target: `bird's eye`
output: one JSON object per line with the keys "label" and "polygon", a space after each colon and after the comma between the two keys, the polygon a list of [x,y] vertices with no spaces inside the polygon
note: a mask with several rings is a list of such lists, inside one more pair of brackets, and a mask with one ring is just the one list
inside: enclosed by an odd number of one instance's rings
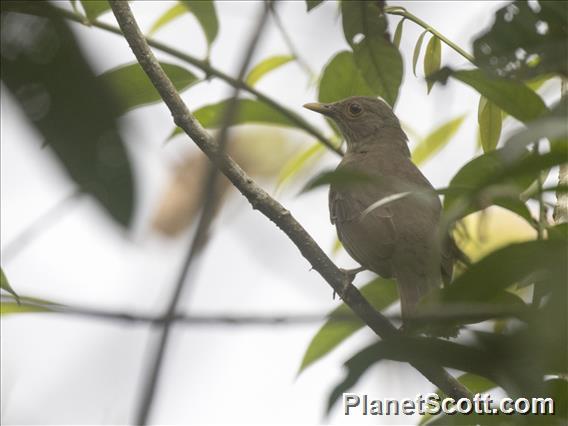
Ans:
{"label": "bird's eye", "polygon": [[362,107],[357,103],[351,103],[348,108],[348,111],[350,115],[355,116],[359,115],[362,111]]}

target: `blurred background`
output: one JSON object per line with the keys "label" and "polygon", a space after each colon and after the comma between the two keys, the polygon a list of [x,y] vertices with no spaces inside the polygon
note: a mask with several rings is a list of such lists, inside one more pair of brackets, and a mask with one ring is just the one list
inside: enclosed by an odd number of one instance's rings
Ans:
{"label": "blurred background", "polygon": [[[192,234],[204,162],[190,138],[178,136],[166,142],[174,127],[169,111],[162,102],[128,112],[119,123],[137,183],[134,227],[125,233],[89,196],[73,197],[75,187],[3,85],[1,100],[1,227],[2,267],[17,293],[63,304],[158,316],[166,307]],[[356,414],[346,417],[338,403],[327,418],[324,414],[329,391],[344,374],[342,364],[353,352],[371,342],[374,334],[364,329],[298,377],[298,371],[305,349],[323,321],[303,324],[259,325],[219,325],[175,324],[150,421],[162,424],[311,424],[316,423],[407,424],[418,420],[402,416],[367,417]],[[125,424],[133,421],[149,365],[149,349],[156,343],[157,329],[147,324],[109,321],[46,313],[1,316],[1,419],[3,424]],[[328,285],[311,268],[288,238],[235,191],[228,190],[212,229],[210,241],[189,278],[180,311],[194,315],[286,315],[325,314],[338,305]],[[336,236],[328,217],[327,192],[324,188],[301,195],[297,194],[311,176],[339,162],[335,155],[326,152],[294,177],[284,180],[286,164],[316,140],[303,132],[271,126],[247,125],[231,129],[231,151],[262,186],[284,204],[323,248],[332,254]],[[420,168],[435,187],[444,187],[459,168],[477,152],[477,93],[457,81],[436,86],[428,96],[421,66],[415,78],[411,66],[413,46],[423,29],[406,21],[400,47],[404,62],[404,78],[395,112],[409,128],[410,145],[449,119],[466,113],[465,121],[446,147]],[[308,14],[303,1],[278,2],[277,12],[300,56],[317,75],[335,53],[347,48],[336,3],[328,0]],[[493,13],[506,2],[392,2],[388,5],[402,5],[469,52],[473,39],[493,22]],[[220,32],[210,52],[211,64],[236,77],[246,41],[262,3],[249,1],[216,1]],[[300,106],[317,99],[317,84],[295,60],[266,75],[256,86],[330,135],[323,119]],[[416,394],[433,391],[433,386],[409,365],[386,361],[377,365],[351,391],[379,398],[414,398]],[[135,60],[123,37],[73,22],[71,26],[96,75]],[[534,230],[506,210],[491,208],[480,227],[478,217],[470,217],[467,222],[478,242],[477,254],[513,240],[534,238]],[[195,17],[187,13],[155,33],[154,38],[203,59],[207,53],[207,42]],[[229,97],[233,88],[213,78],[183,92],[183,98],[192,110]],[[253,65],[269,56],[291,54],[288,46],[272,18],[253,57]],[[174,1],[134,1],[130,5],[145,34]],[[467,66],[463,58],[443,45],[442,65]],[[21,240],[22,233],[55,208],[55,212],[26,242]],[[338,266],[350,267],[356,264],[342,251],[333,254]],[[542,89],[545,100],[560,89],[553,81]],[[182,62],[155,50],[158,58],[185,66]],[[112,13],[105,13],[99,20],[116,25]],[[61,1],[53,4],[72,11],[70,3]],[[514,125],[505,121],[504,134],[510,134]],[[355,283],[367,282],[371,275],[362,274]],[[389,16],[392,32],[399,18]]]}

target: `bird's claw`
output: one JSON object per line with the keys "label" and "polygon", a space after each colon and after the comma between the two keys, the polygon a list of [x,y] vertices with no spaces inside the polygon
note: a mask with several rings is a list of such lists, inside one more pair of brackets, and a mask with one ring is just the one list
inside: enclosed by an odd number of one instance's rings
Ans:
{"label": "bird's claw", "polygon": [[[347,269],[339,268],[343,275],[343,286],[341,290],[340,296],[345,293],[345,292],[349,286],[353,283],[353,281],[357,274],[365,270],[367,268],[362,267],[358,267],[358,268],[351,269]],[[333,299],[335,299],[336,293],[334,290],[333,295]]]}

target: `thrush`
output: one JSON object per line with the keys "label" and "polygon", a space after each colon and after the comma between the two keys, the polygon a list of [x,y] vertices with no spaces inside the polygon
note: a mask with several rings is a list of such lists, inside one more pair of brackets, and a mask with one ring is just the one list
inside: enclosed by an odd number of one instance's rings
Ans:
{"label": "thrush", "polygon": [[421,298],[434,289],[451,280],[454,261],[464,257],[449,234],[440,241],[439,231],[441,212],[441,203],[431,184],[411,160],[407,137],[391,108],[380,99],[368,97],[351,97],[334,103],[308,103],[304,107],[327,116],[335,122],[346,142],[347,150],[336,170],[358,176],[368,176],[368,180],[346,183],[332,183],[329,192],[329,207],[331,223],[335,225],[339,239],[348,253],[365,269],[373,271],[382,277],[396,279],[401,301],[401,313],[405,326],[412,317]]}

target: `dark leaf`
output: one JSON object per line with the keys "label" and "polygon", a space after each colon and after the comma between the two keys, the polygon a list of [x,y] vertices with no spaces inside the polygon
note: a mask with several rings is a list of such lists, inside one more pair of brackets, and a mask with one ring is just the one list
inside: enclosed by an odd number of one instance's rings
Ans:
{"label": "dark leaf", "polygon": [[394,36],[393,39],[393,43],[395,47],[399,48],[401,40],[403,30],[403,26],[405,19],[406,18],[402,18],[399,22],[395,30]]}
{"label": "dark leaf", "polygon": [[428,43],[424,57],[424,73],[427,80],[427,90],[429,94],[435,81],[428,78],[439,70],[441,65],[441,43],[439,38],[433,35]]}
{"label": "dark leaf", "polygon": [[[104,73],[98,77],[99,81],[108,87],[118,99],[120,106],[120,113],[124,113],[132,109],[142,106],[158,102],[162,100],[156,89],[138,63],[134,63],[115,68]],[[186,69],[177,65],[162,62],[160,65],[171,80],[178,91],[181,92],[199,81],[196,76]]]}
{"label": "dark leaf", "polygon": [[445,67],[430,78],[443,82],[449,75],[474,88],[476,91],[512,116],[523,122],[534,120],[538,118],[547,111],[546,106],[541,98],[532,90],[522,83],[512,80],[495,76],[491,76],[480,69],[455,71]]}
{"label": "dark leaf", "polygon": [[353,1],[341,1],[342,23],[344,35],[349,45],[353,47],[360,42],[361,37],[370,38],[382,38],[388,41],[385,37],[385,33],[387,29],[387,21],[385,16],[381,12],[377,2],[353,0]]}
{"label": "dark leaf", "polygon": [[[130,224],[134,207],[134,182],[129,160],[116,124],[119,109],[113,97],[96,78],[80,50],[72,32],[64,21],[52,12],[52,6],[47,2],[2,2],[2,81],[10,91],[28,118],[54,152],[71,177],[82,190],[93,195],[118,223],[125,226]],[[33,7],[48,18],[18,13],[3,13],[8,10],[17,11],[21,7],[24,12],[28,6]],[[22,28],[33,28],[33,31],[22,32]]]}
{"label": "dark leaf", "polygon": [[568,77],[568,3],[563,1],[539,1],[534,4],[524,1],[510,3],[498,10],[495,14],[495,22],[490,29],[475,40],[474,45],[474,55],[478,64],[490,72],[494,72],[498,75],[521,79],[525,79],[549,73],[558,73]]}
{"label": "dark leaf", "polygon": [[318,6],[323,3],[324,0],[306,0],[307,11],[310,12],[310,11]]}
{"label": "dark leaf", "polygon": [[89,21],[93,21],[97,19],[101,15],[106,12],[110,10],[110,6],[107,0],[81,0],[81,3],[85,11],[86,16]]}
{"label": "dark leaf", "polygon": [[[351,310],[343,303],[331,312],[328,319],[312,339],[304,355],[298,374],[302,372],[309,366],[329,353],[337,346],[364,326],[363,322],[353,314]],[[398,293],[395,281],[377,278],[360,289],[363,295],[372,305],[377,311],[381,311],[389,306],[398,299]]]}

